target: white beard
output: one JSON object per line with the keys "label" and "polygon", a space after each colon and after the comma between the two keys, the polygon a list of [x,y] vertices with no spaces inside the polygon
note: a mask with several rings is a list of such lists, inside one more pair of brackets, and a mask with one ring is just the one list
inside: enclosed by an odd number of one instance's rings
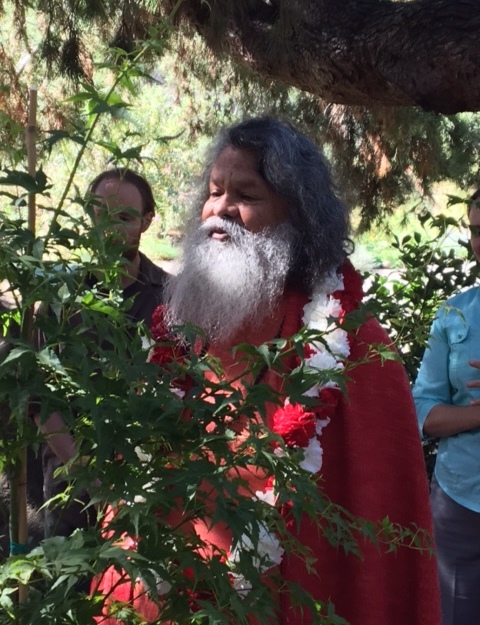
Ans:
{"label": "white beard", "polygon": [[[179,276],[171,278],[167,286],[168,322],[170,326],[189,323],[199,327],[205,332],[208,339],[219,344],[229,344],[229,339],[246,327],[252,329],[271,314],[283,293],[286,279],[290,266],[295,237],[293,229],[289,224],[285,223],[270,229],[254,234],[231,221],[217,217],[211,217],[200,225],[196,223],[184,240],[183,269]],[[211,237],[211,232],[219,227],[230,236],[226,242]]]}

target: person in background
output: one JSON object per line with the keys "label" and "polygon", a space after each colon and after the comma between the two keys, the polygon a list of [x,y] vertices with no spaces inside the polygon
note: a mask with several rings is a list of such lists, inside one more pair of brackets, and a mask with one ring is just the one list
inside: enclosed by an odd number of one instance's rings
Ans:
{"label": "person in background", "polygon": [[[150,185],[143,176],[127,168],[116,168],[103,171],[89,184],[88,195],[94,206],[94,213],[99,222],[108,212],[108,217],[115,223],[114,227],[121,237],[124,248],[123,256],[127,261],[122,268],[121,282],[124,300],[133,300],[127,315],[133,324],[141,322],[150,324],[153,310],[162,302],[165,283],[168,274],[156,265],[139,250],[141,238],[150,226],[155,214],[155,203]],[[46,422],[41,425],[41,429],[47,441],[43,448],[44,497],[46,501],[58,494],[65,486],[64,482],[54,477],[56,469],[67,462],[77,454],[74,438],[66,428],[62,416],[58,413],[53,413]],[[84,505],[89,496],[85,495],[85,501],[75,501],[66,507],[45,508],[45,535],[70,535],[77,527],[86,527],[95,520],[95,513],[91,507],[84,510]]]}
{"label": "person in background", "polygon": [[[432,325],[428,342],[413,390],[420,430],[423,436],[439,439],[437,458],[431,485],[431,499],[440,583],[442,614],[442,625],[476,625],[480,618],[480,370],[480,288],[476,285],[448,299],[440,308]],[[468,210],[471,249],[480,262],[480,189],[470,199]]]}
{"label": "person in background", "polygon": [[[167,282],[166,305],[156,311],[152,335],[161,342],[163,328],[189,322],[205,330],[207,351],[222,362],[225,379],[238,388],[256,383],[232,348],[239,343],[258,345],[274,339],[293,336],[304,325],[313,330],[327,327],[327,319],[335,317],[341,324],[326,335],[326,347],[316,343],[306,351],[305,360],[309,366],[325,370],[356,363],[347,373],[347,392],[343,394],[333,381],[312,388],[311,396],[319,398],[307,443],[299,438],[297,446],[304,448],[303,468],[322,476],[321,485],[329,498],[355,515],[377,522],[387,517],[394,523],[432,530],[427,479],[410,387],[399,360],[382,360],[371,353],[371,344],[391,345],[387,335],[374,318],[369,317],[353,332],[341,328],[343,316],[359,308],[363,294],[361,279],[349,261],[349,212],[335,194],[326,160],[313,142],[288,123],[271,118],[257,118],[230,127],[222,133],[207,166],[200,200],[194,207],[183,247],[183,270]],[[278,556],[275,569],[284,581],[298,583],[317,600],[333,602],[336,612],[353,625],[439,625],[438,583],[435,559],[417,549],[401,548],[393,554],[366,542],[361,544],[363,559],[331,546],[311,520],[303,518],[298,536],[315,557],[311,570],[303,558]],[[132,584],[119,582],[119,572],[111,567],[93,586],[107,597],[107,612],[98,622],[108,625],[118,622],[108,612],[108,600],[132,601],[147,622],[158,622],[158,610],[145,591],[132,598]],[[193,528],[218,556],[230,557],[231,535],[229,527],[196,518]],[[304,606],[295,606],[284,592],[278,595],[277,625],[308,625],[319,620]],[[268,405],[266,424],[278,434],[284,411],[294,418],[287,400],[283,407]],[[248,493],[269,492],[265,478],[253,471],[245,475]],[[267,369],[260,374],[261,381],[282,394],[282,379]],[[206,374],[214,382],[216,373],[210,370]],[[295,357],[289,365],[292,369],[299,364]],[[238,428],[247,427],[239,418]]]}

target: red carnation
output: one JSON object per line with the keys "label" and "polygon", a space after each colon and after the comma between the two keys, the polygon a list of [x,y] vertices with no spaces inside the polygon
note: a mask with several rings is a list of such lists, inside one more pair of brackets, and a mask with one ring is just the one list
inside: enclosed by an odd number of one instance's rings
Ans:
{"label": "red carnation", "polygon": [[165,340],[169,333],[169,331],[165,323],[165,318],[166,306],[164,305],[157,306],[152,315],[151,323],[151,327],[150,327],[152,338],[157,341]]}
{"label": "red carnation", "polygon": [[307,447],[310,439],[315,436],[316,418],[314,412],[307,412],[300,404],[287,404],[282,408],[277,408],[273,416],[273,431],[281,436],[288,446]]}
{"label": "red carnation", "polygon": [[149,357],[149,361],[158,365],[163,366],[167,365],[175,360],[175,352],[171,345],[169,346],[160,345],[153,348]]}
{"label": "red carnation", "polygon": [[316,414],[319,419],[331,418],[334,414],[336,408],[340,398],[341,392],[338,388],[325,388],[320,391],[319,399],[321,404],[316,408]]}
{"label": "red carnation", "polygon": [[357,309],[364,296],[362,279],[360,275],[355,269],[350,261],[346,259],[341,268],[341,272],[343,276],[344,289],[340,291],[336,291],[332,294],[335,298],[339,299],[342,305],[343,312],[347,313]]}

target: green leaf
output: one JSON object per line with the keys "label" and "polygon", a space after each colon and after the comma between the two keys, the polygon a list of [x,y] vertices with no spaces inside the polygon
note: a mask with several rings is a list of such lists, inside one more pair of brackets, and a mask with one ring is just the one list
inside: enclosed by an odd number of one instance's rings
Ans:
{"label": "green leaf", "polygon": [[5,359],[1,362],[1,366],[5,368],[5,365],[14,363],[20,359],[26,354],[32,353],[32,349],[25,347],[17,347],[12,349]]}
{"label": "green leaf", "polygon": [[70,376],[65,369],[56,353],[52,350],[47,347],[39,351],[37,356],[39,363],[45,366],[52,371],[60,374],[70,379]]}

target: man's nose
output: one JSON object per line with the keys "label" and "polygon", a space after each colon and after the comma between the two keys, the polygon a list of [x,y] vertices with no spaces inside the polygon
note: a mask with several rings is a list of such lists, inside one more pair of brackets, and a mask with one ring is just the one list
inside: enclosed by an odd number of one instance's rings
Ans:
{"label": "man's nose", "polygon": [[220,197],[217,200],[214,204],[214,215],[224,218],[236,218],[239,213],[237,205],[233,198],[229,194],[225,193]]}

